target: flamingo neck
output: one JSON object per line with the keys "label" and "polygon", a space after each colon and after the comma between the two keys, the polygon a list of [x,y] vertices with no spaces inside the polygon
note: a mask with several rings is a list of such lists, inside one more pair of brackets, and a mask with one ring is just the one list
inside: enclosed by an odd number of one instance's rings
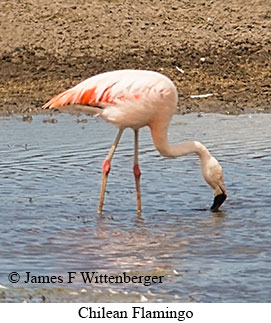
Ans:
{"label": "flamingo neck", "polygon": [[174,145],[172,145],[168,142],[167,133],[167,128],[163,131],[159,130],[159,131],[154,130],[156,129],[151,129],[152,136],[153,140],[155,146],[162,156],[175,158],[173,157],[178,157],[190,154],[195,153],[200,157],[201,161],[207,160],[211,157],[210,153],[204,145],[197,141],[189,141]]}

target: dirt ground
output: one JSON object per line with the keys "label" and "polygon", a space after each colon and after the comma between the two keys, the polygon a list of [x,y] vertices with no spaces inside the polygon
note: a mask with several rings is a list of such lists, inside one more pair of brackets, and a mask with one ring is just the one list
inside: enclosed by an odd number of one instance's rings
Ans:
{"label": "dirt ground", "polygon": [[[0,115],[7,115],[13,113],[31,114],[41,112],[41,107],[50,97],[88,77],[104,71],[127,68],[158,70],[170,77],[175,83],[179,92],[179,110],[183,113],[192,112],[212,112],[236,114],[248,112],[271,112],[271,106],[271,4],[270,0],[148,0],[107,0],[77,1],[67,0],[50,1],[40,0],[9,0],[0,2],[0,54],[1,62],[0,85]],[[193,97],[193,95],[209,94],[209,97]]]}

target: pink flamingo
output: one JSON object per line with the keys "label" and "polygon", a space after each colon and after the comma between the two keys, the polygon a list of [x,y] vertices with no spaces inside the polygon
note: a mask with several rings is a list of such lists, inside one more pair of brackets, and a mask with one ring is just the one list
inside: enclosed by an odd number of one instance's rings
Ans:
{"label": "pink flamingo", "polygon": [[112,123],[117,126],[119,130],[114,142],[106,158],[103,163],[102,172],[102,181],[99,204],[98,205],[98,213],[102,212],[104,201],[107,180],[111,165],[111,161],[124,129],[127,128],[132,128],[135,134],[134,149],[134,163],[133,170],[136,184],[137,204],[137,211],[141,212],[140,177],[141,173],[138,161],[138,133],[140,128],[146,126],[150,128],[154,144],[161,155],[168,157],[178,157],[193,153],[196,153],[200,157],[202,175],[205,180],[212,188],[214,192],[214,201],[211,207],[211,211],[217,211],[226,199],[226,189],[224,184],[222,168],[218,162],[210,153],[204,145],[197,141],[190,141],[174,145],[170,145],[167,138],[167,132],[170,121],[176,109],[177,103],[177,92],[176,88],[171,80],[165,76],[157,72],[141,70],[118,70],[99,74],[89,78],[74,87],[63,92],[55,96],[47,103],[43,107],[44,109],[65,106],[69,104],[76,104],[95,107],[101,109],[99,115],[105,120]]}

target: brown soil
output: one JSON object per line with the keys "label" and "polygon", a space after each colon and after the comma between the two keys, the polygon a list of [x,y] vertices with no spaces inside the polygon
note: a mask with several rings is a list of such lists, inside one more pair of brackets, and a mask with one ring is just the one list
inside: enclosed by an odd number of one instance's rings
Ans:
{"label": "brown soil", "polygon": [[[67,0],[50,1],[40,0],[10,0],[0,2],[0,54],[1,62],[0,85],[1,98],[0,105],[0,114],[20,113],[27,114],[41,111],[40,107],[53,95],[94,74],[109,70],[128,68],[157,70],[167,75],[177,84],[179,92],[179,107],[182,112],[200,112],[239,113],[246,112],[271,111],[270,97],[271,89],[271,0],[181,0],[144,0],[110,0],[77,1]],[[213,94],[207,98],[191,98],[191,95],[206,94]]]}

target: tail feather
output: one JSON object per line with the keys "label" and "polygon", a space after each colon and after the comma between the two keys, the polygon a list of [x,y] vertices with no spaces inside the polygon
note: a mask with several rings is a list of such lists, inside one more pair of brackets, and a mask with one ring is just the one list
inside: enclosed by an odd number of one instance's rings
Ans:
{"label": "tail feather", "polygon": [[42,107],[43,109],[60,107],[65,106],[71,104],[75,104],[86,105],[97,106],[98,104],[95,92],[96,88],[94,87],[90,89],[85,90],[74,87],[59,94],[55,96]]}
{"label": "tail feather", "polygon": [[72,103],[73,100],[74,102],[74,95],[71,90],[67,90],[55,96],[43,106],[43,109],[59,107],[67,105]]}

